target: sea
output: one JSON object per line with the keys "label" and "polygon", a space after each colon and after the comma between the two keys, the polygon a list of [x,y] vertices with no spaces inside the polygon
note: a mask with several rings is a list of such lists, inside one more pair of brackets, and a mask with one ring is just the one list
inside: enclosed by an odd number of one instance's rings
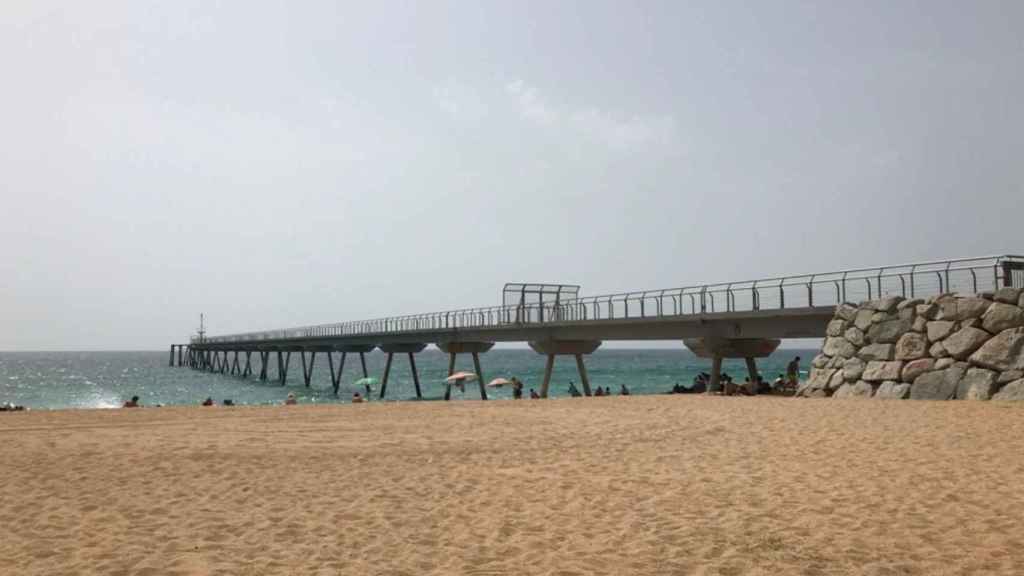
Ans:
{"label": "sea", "polygon": [[[333,393],[326,355],[317,354],[310,386],[305,387],[299,355],[293,352],[286,384],[282,387],[278,381],[203,372],[186,367],[168,366],[168,352],[0,352],[0,404],[17,404],[32,410],[65,409],[103,409],[120,407],[126,399],[138,395],[143,406],[195,405],[210,397],[219,405],[227,398],[237,405],[279,404],[292,392],[300,403],[350,403],[354,392],[364,393],[363,387],[353,385],[362,375],[357,354],[348,355],[338,396]],[[599,386],[617,395],[624,384],[632,394],[665,394],[677,383],[688,387],[700,372],[710,372],[710,360],[699,358],[685,349],[602,349],[584,359],[592,388]],[[495,349],[479,356],[485,381],[515,376],[524,382],[526,397],[531,387],[539,391],[546,358],[528,349]],[[424,401],[443,400],[449,357],[434,348],[415,355]],[[379,385],[375,386],[369,401],[418,401],[407,356],[395,354],[384,400],[379,399]],[[806,371],[816,351],[807,349],[781,349],[770,357],[757,360],[759,369],[768,380],[774,379],[796,355],[801,357],[801,371]],[[580,387],[576,363],[572,356],[556,358],[549,396],[567,396],[570,381]],[[380,380],[384,370],[385,354],[376,351],[366,356],[369,375]],[[479,385],[470,382],[463,391],[453,387],[452,401],[480,399]],[[724,360],[722,369],[741,382],[747,374],[743,360]],[[511,387],[487,388],[490,400],[511,400]],[[460,354],[456,370],[474,371],[471,356]],[[253,354],[253,369],[258,372],[258,354]],[[271,360],[271,379],[276,372],[276,361]]]}

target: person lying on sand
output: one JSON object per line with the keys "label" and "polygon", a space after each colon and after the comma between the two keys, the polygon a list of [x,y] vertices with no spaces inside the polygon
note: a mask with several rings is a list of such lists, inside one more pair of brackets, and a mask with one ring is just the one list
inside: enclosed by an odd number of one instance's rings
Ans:
{"label": "person lying on sand", "polygon": [[123,408],[135,408],[139,407],[139,396],[134,396],[123,404]]}
{"label": "person lying on sand", "polygon": [[208,397],[200,404],[203,406],[214,406],[215,404],[212,398],[213,397]]}
{"label": "person lying on sand", "polygon": [[531,388],[530,391],[530,398],[533,399],[540,399],[539,393],[538,395],[535,390]]}

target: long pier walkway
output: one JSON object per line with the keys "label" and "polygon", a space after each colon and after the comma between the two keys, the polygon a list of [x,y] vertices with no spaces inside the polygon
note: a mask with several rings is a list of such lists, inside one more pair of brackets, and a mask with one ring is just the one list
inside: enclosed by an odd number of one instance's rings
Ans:
{"label": "long pier walkway", "polygon": [[1003,255],[885,266],[734,282],[581,297],[578,286],[558,284],[506,284],[502,305],[208,337],[202,331],[187,344],[171,345],[169,364],[244,377],[256,376],[253,353],[259,362],[258,378],[267,381],[272,361],[276,359],[276,378],[285,385],[293,352],[300,355],[305,385],[309,387],[318,353],[326,356],[334,392],[338,392],[347,354],[359,354],[363,377],[367,376],[365,355],[378,348],[387,355],[379,393],[384,399],[394,354],[407,354],[418,398],[422,395],[414,357],[432,343],[449,355],[449,375],[454,370],[457,354],[472,354],[483,400],[488,398],[479,357],[499,342],[526,342],[547,360],[540,395],[546,398],[556,356],[574,356],[586,396],[591,394],[583,358],[608,340],[681,340],[698,355],[712,359],[712,384],[717,383],[722,358],[745,357],[752,379],[757,375],[755,359],[771,354],[784,338],[824,337],[837,305],[893,295],[916,299],[952,292],[984,292],[1004,286],[1024,286],[1024,256]]}

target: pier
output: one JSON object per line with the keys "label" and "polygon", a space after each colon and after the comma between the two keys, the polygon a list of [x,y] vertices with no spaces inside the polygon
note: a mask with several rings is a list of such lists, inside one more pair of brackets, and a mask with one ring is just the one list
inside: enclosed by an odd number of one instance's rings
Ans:
{"label": "pier", "polygon": [[362,378],[367,376],[365,355],[378,349],[387,356],[378,397],[385,397],[394,354],[407,356],[418,398],[423,398],[414,356],[432,344],[449,355],[449,375],[453,373],[458,354],[470,354],[479,380],[481,399],[487,400],[481,357],[498,342],[525,342],[547,361],[539,395],[547,397],[554,364],[558,356],[574,358],[585,395],[591,395],[584,359],[607,341],[678,340],[700,356],[712,359],[712,383],[717,382],[722,358],[745,358],[752,381],[757,375],[756,359],[770,355],[783,339],[823,337],[838,305],[892,295],[907,298],[925,298],[953,292],[985,292],[1008,286],[1024,287],[1024,256],[1002,255],[884,266],[732,282],[581,297],[579,285],[514,283],[504,285],[501,305],[207,337],[204,329],[187,344],[171,345],[169,364],[245,378],[253,376],[266,381],[276,360],[276,379],[286,385],[293,352],[300,356],[304,385],[309,387],[318,356],[325,356],[334,392],[338,392],[348,354],[359,354]]}

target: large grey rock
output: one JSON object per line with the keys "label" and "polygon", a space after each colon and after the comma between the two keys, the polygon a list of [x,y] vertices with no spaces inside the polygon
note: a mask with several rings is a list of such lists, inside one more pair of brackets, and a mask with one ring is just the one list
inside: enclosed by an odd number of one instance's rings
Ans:
{"label": "large grey rock", "polygon": [[906,363],[903,369],[901,376],[902,381],[910,383],[914,382],[916,378],[925,373],[934,369],[935,365],[935,360],[931,358],[922,358]]}
{"label": "large grey rock", "polygon": [[1024,378],[1024,370],[1011,370],[1009,371],[1004,371],[1000,373],[997,379],[997,385],[1003,385],[1018,379]]}
{"label": "large grey rock", "polygon": [[967,369],[967,363],[957,363],[944,370],[938,370],[925,373],[917,378],[911,387],[910,398],[915,399],[946,400],[954,398],[959,383]]}
{"label": "large grey rock", "polygon": [[871,324],[876,324],[890,319],[894,319],[895,317],[892,313],[880,312],[877,311],[872,314],[871,319]]}
{"label": "large grey rock", "polygon": [[849,327],[844,333],[843,337],[852,344],[858,347],[862,346],[866,343],[863,331],[855,327]]}
{"label": "large grey rock", "polygon": [[945,299],[939,302],[940,309],[936,319],[943,320],[957,320],[961,321],[980,317],[988,308],[991,304],[991,302],[982,298],[974,297],[964,297],[962,298],[955,298]]}
{"label": "large grey rock", "polygon": [[956,393],[956,398],[960,399],[981,400],[986,400],[990,399],[996,388],[997,373],[983,368],[972,367],[968,369],[958,385]]}
{"label": "large grey rock", "polygon": [[1022,293],[1019,299],[1017,304],[1019,308],[1024,308],[1024,293]]}
{"label": "large grey rock", "polygon": [[854,383],[845,383],[833,393],[833,398],[858,398],[860,397],[867,398],[871,397],[874,391],[873,387],[869,383],[862,381]]}
{"label": "large grey rock", "polygon": [[925,303],[924,299],[917,298],[915,299],[910,299],[901,301],[897,306],[897,310],[902,310],[908,308],[916,309],[917,306]]}
{"label": "large grey rock", "polygon": [[942,340],[952,333],[955,327],[955,322],[951,321],[940,320],[938,321],[932,321],[927,323],[927,336],[929,341],[934,342],[938,342]]}
{"label": "large grey rock", "polygon": [[840,319],[831,320],[827,326],[826,332],[827,336],[834,337],[842,336],[847,324],[846,322]]}
{"label": "large grey rock", "polygon": [[811,363],[812,368],[824,368],[831,359],[830,357],[823,354],[819,354],[815,356]]}
{"label": "large grey rock", "polygon": [[912,319],[904,319],[896,318],[887,320],[871,325],[867,333],[869,341],[876,343],[894,343],[904,334],[910,331],[913,323]]}
{"label": "large grey rock", "polygon": [[857,307],[847,303],[845,303],[836,308],[836,316],[848,322],[853,321],[857,312]]}
{"label": "large grey rock", "polygon": [[934,370],[943,370],[955,364],[957,362],[952,358],[947,356],[947,357],[937,359],[935,363]]}
{"label": "large grey rock", "polygon": [[866,363],[862,360],[858,358],[853,358],[846,360],[843,366],[843,374],[845,381],[852,382],[860,379],[866,367]]}
{"label": "large grey rock", "polygon": [[826,389],[833,392],[842,386],[845,382],[844,378],[844,374],[842,370],[836,370],[830,379],[826,387]]}
{"label": "large grey rock", "polygon": [[861,359],[867,361],[877,360],[884,361],[892,360],[894,356],[894,344],[870,344],[861,348],[857,355]]}
{"label": "large grey rock", "polygon": [[1024,311],[1015,305],[1011,305],[998,302],[991,305],[982,317],[982,327],[989,332],[995,334],[1004,330],[1024,326]]}
{"label": "large grey rock", "polygon": [[903,399],[908,397],[911,386],[910,384],[900,383],[893,381],[886,381],[881,384],[872,398],[879,399]]}
{"label": "large grey rock", "polygon": [[865,331],[872,325],[872,317],[875,313],[875,311],[869,308],[863,308],[857,311],[854,321],[854,326],[863,331]]}
{"label": "large grey rock", "polygon": [[931,303],[924,304],[918,305],[915,308],[916,314],[929,320],[934,320],[937,314],[939,309],[938,305]]}
{"label": "large grey rock", "polygon": [[825,367],[825,368],[836,369],[841,369],[846,359],[841,356],[836,356],[831,358]]}
{"label": "large grey rock", "polygon": [[925,337],[921,334],[913,332],[909,332],[900,337],[895,346],[895,358],[898,360],[913,360],[924,357],[927,353],[928,349],[928,342]]}
{"label": "large grey rock", "polygon": [[949,356],[949,354],[946,350],[944,346],[941,342],[936,342],[930,347],[929,351],[929,355],[934,358],[944,358]]}
{"label": "large grey rock", "polygon": [[979,349],[970,356],[971,363],[983,367],[1001,371],[1018,370],[1024,370],[1024,327],[1005,330],[990,339]]}
{"label": "large grey rock", "polygon": [[959,360],[965,359],[992,337],[988,332],[974,327],[962,328],[945,339],[942,343],[944,347],[950,355]]}
{"label": "large grey rock", "polygon": [[1024,400],[1024,379],[1020,379],[1005,385],[992,397],[992,400]]}
{"label": "large grey rock", "polygon": [[904,298],[897,296],[891,296],[876,300],[871,303],[874,309],[881,312],[891,312],[895,311],[900,303],[904,301]]}
{"label": "large grey rock", "polygon": [[879,382],[887,380],[899,380],[903,364],[901,361],[870,361],[866,366],[861,378],[866,381]]}
{"label": "large grey rock", "polygon": [[833,357],[840,356],[844,358],[848,358],[854,356],[857,351],[856,347],[844,338],[840,337],[830,337],[826,339],[822,352],[827,355]]}
{"label": "large grey rock", "polygon": [[923,333],[926,331],[927,321],[924,317],[918,316],[914,318],[911,330],[918,333]]}
{"label": "large grey rock", "polygon": [[1009,287],[1005,287],[997,290],[994,294],[994,301],[1013,305],[1017,305],[1022,294],[1022,290],[1019,288]]}
{"label": "large grey rock", "polygon": [[824,369],[816,369],[812,370],[810,377],[798,390],[797,395],[802,396],[808,396],[812,393],[819,390],[824,392],[827,388],[829,381],[836,372],[836,370],[826,368]]}

